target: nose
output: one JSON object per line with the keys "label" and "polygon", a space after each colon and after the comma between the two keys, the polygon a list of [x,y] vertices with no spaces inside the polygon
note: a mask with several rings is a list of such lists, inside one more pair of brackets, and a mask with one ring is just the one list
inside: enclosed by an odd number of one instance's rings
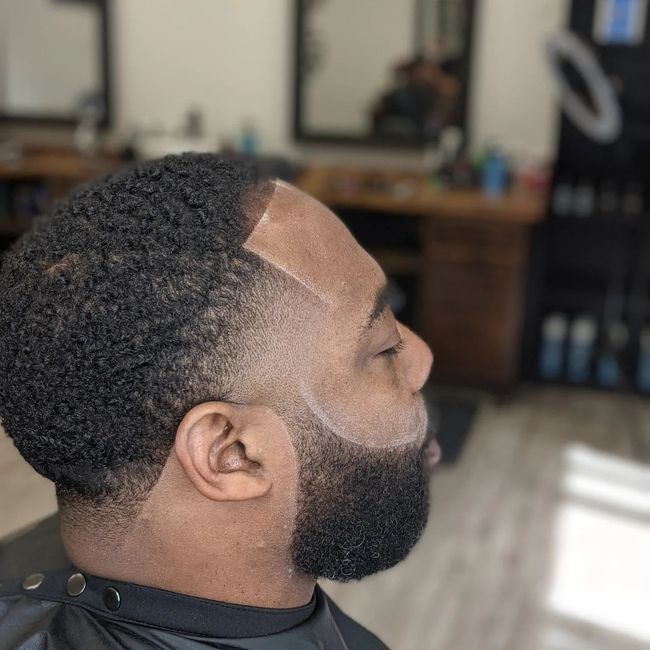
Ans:
{"label": "nose", "polygon": [[407,327],[400,323],[399,327],[402,338],[405,343],[404,351],[402,355],[404,359],[406,378],[413,393],[420,391],[427,380],[431,371],[433,365],[434,357],[432,352],[428,345],[416,334]]}

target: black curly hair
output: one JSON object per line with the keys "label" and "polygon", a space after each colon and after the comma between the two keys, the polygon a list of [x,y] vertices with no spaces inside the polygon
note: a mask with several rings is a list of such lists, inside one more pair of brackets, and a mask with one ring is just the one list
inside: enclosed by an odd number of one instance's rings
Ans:
{"label": "black curly hair", "polygon": [[55,482],[60,503],[88,502],[130,508],[144,499],[159,477],[172,446],[177,425],[190,407],[205,400],[236,398],[239,372],[252,324],[263,318],[263,305],[269,289],[260,259],[241,247],[263,210],[273,185],[258,179],[254,167],[212,155],[182,154],[147,163],[110,176],[75,193],[70,200],[59,205],[7,254],[0,270],[0,418],[21,454],[39,473]]}

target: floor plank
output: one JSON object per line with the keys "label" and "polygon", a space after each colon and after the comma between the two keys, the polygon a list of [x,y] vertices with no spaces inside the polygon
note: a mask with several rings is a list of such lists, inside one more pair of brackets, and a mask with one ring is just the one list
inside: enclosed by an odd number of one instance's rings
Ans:
{"label": "floor plank", "polygon": [[0,427],[0,539],[15,533],[35,522],[40,520],[56,512],[57,507],[54,488],[51,482],[37,474],[22,458],[12,442]]}

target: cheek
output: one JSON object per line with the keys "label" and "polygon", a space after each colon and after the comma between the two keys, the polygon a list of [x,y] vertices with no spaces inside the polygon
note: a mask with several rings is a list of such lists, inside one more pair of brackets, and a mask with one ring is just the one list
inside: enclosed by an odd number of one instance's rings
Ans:
{"label": "cheek", "polygon": [[309,405],[314,413],[336,434],[353,442],[372,447],[389,447],[408,443],[424,438],[426,430],[426,414],[421,397],[415,396],[395,379],[393,371],[387,367],[380,367],[384,360],[376,360],[377,368],[366,369],[348,377],[344,376],[333,368],[323,374],[306,396]]}
{"label": "cheek", "polygon": [[[323,320],[304,326],[294,340],[294,347],[285,357],[292,360],[291,372],[287,373],[283,388],[295,391],[327,428],[340,437],[368,447],[393,447],[424,438],[426,431],[426,414],[421,397],[414,394],[402,371],[396,372],[392,365],[394,361],[378,358],[367,365],[351,363],[350,350],[356,348],[356,341],[343,338],[340,332],[324,332],[322,324]],[[298,350],[305,350],[306,354],[299,354]]]}

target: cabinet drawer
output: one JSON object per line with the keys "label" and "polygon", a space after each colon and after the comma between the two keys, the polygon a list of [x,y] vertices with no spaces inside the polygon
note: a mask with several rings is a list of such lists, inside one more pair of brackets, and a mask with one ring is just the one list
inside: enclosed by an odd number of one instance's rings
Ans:
{"label": "cabinet drawer", "polygon": [[425,262],[440,262],[515,268],[523,268],[527,259],[529,240],[528,230],[520,226],[509,224],[486,224],[467,221],[427,221],[422,224],[422,251]]}
{"label": "cabinet drawer", "polygon": [[516,376],[518,359],[518,342],[519,322],[514,320],[505,321],[494,315],[470,318],[444,313],[430,318],[422,324],[421,333],[434,352],[435,360],[432,378],[444,381],[459,381],[474,385],[505,386],[512,382]]}
{"label": "cabinet drawer", "polygon": [[424,266],[422,274],[421,308],[424,313],[450,312],[468,315],[474,313],[477,319],[489,314],[503,318],[505,312],[509,312],[520,302],[520,294],[524,280],[523,272],[513,268],[478,265],[479,264],[466,265],[446,263],[433,263],[429,261]]}

